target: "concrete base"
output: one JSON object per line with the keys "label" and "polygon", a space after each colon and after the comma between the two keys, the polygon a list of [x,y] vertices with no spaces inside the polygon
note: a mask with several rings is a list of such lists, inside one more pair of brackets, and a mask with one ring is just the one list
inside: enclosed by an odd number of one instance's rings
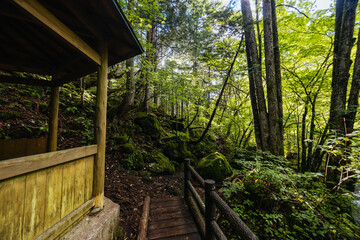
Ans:
{"label": "concrete base", "polygon": [[116,239],[119,233],[120,207],[119,205],[113,202],[110,199],[106,198],[104,200],[104,209],[98,213],[92,214],[91,213],[86,216],[78,223],[64,235],[59,239],[63,240],[105,240]]}

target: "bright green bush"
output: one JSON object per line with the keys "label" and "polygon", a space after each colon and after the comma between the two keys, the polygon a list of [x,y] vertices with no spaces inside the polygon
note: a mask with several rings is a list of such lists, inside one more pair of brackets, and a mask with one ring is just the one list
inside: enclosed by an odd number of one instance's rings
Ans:
{"label": "bright green bush", "polygon": [[[229,182],[225,183],[222,189],[226,201],[234,210],[255,233],[261,239],[359,239],[360,227],[355,223],[351,213],[351,203],[353,196],[345,190],[333,191],[329,190],[323,182],[323,175],[319,173],[297,173],[285,166],[285,162],[282,157],[275,157],[270,154],[261,152],[248,152],[240,151],[235,154],[235,158],[231,162],[233,167],[237,168],[237,175]],[[226,227],[228,223],[224,219],[222,224]],[[228,234],[234,234],[228,226]]]}

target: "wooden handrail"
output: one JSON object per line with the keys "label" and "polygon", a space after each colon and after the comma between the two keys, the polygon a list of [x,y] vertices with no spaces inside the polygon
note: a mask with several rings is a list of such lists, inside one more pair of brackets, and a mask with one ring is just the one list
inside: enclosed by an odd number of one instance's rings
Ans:
{"label": "wooden handrail", "polygon": [[71,161],[88,156],[93,155],[97,153],[97,145],[88,146],[75,148],[53,152],[51,152],[40,154],[23,157],[0,161],[0,180],[6,179],[23,174],[35,171],[67,162]]}
{"label": "wooden handrail", "polygon": [[[216,209],[218,208],[230,222],[236,232],[240,235],[242,239],[257,240],[259,239],[226,203],[215,191],[215,181],[210,179],[205,180],[191,167],[190,163],[190,159],[185,159],[184,168],[184,185],[185,199],[192,208],[193,212],[194,206],[194,198],[197,205],[200,210],[205,216],[205,232],[201,235],[205,235],[205,239],[208,240],[218,239],[225,240],[227,239],[219,226],[216,221]],[[191,178],[193,175],[205,190],[205,214],[203,211],[204,204],[193,186],[191,182]],[[198,213],[194,214],[198,216]]]}

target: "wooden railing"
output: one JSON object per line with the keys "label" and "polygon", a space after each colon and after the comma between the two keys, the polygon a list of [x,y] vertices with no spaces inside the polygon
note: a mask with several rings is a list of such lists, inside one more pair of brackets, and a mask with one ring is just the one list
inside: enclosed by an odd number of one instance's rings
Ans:
{"label": "wooden railing", "polygon": [[[224,240],[227,238],[216,221],[216,209],[219,209],[221,212],[228,220],[237,234],[243,239],[250,239],[254,240],[258,238],[236,214],[222,199],[215,191],[215,181],[210,179],[205,180],[190,166],[190,159],[185,159],[184,168],[184,196],[189,206],[201,233],[202,237],[207,240],[219,239]],[[191,181],[192,178],[198,182],[205,191],[205,203],[204,203],[194,187]]]}
{"label": "wooden railing", "polygon": [[23,157],[0,161],[0,239],[53,239],[58,237],[88,211],[94,204],[93,189],[94,158],[97,153],[97,145],[83,147]]}

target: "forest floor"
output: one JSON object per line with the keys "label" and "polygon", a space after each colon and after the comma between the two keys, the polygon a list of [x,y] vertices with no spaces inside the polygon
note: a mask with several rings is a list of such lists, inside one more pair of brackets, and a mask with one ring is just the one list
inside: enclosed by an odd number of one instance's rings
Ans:
{"label": "forest floor", "polygon": [[136,239],[138,230],[138,227],[142,211],[142,206],[145,198],[148,194],[152,198],[163,198],[172,197],[176,195],[181,195],[183,186],[183,172],[180,171],[172,175],[154,176],[150,177],[146,176],[141,176],[141,172],[128,170],[122,167],[119,159],[112,154],[108,154],[106,159],[105,196],[109,198],[120,205],[120,225],[122,229],[122,235],[120,239]]}

